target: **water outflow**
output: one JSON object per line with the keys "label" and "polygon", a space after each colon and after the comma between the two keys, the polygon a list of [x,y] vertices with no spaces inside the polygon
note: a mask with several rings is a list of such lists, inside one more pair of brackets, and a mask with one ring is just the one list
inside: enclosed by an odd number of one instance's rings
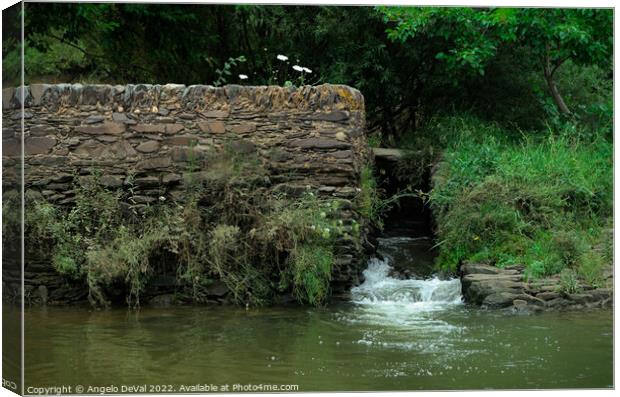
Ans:
{"label": "water outflow", "polygon": [[[356,326],[362,325],[365,330],[357,342],[370,348],[393,349],[402,349],[435,354],[441,351],[449,351],[451,347],[451,338],[465,330],[453,318],[461,312],[453,310],[462,303],[460,279],[441,280],[439,277],[402,279],[391,277],[391,257],[386,255],[384,261],[373,257],[368,263],[368,267],[364,272],[365,282],[351,290],[351,295],[354,309],[342,314],[340,320]],[[415,265],[415,254],[411,251],[406,265]],[[401,245],[402,250],[406,241],[390,241],[391,245]]]}
{"label": "water outflow", "polygon": [[368,267],[364,272],[365,279],[364,283],[351,289],[352,301],[357,304],[364,305],[397,306],[408,311],[431,311],[462,303],[460,279],[442,280],[436,277],[425,279],[407,279],[403,280],[394,278],[389,275],[391,269],[389,259],[381,260],[373,257],[368,263]]}

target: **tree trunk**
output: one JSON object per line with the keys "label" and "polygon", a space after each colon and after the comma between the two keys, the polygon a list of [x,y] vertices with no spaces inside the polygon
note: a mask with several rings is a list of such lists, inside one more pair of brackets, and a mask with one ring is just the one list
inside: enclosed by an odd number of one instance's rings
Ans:
{"label": "tree trunk", "polygon": [[544,76],[553,99],[557,108],[562,115],[568,115],[571,113],[563,99],[559,91],[555,82],[554,75],[556,71],[562,64],[566,59],[561,59],[556,61],[553,67],[550,55],[549,46],[547,43],[547,49],[544,61]]}
{"label": "tree trunk", "polygon": [[560,113],[564,115],[567,115],[571,113],[564,101],[558,89],[554,79],[553,74],[548,75],[545,70],[545,78],[553,99]]}

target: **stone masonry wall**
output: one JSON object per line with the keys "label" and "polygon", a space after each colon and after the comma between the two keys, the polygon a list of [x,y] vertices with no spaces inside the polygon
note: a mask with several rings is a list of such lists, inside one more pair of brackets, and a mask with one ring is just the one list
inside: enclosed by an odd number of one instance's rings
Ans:
{"label": "stone masonry wall", "polygon": [[[26,86],[23,101],[25,111],[21,112],[22,96],[19,89],[3,89],[3,174],[5,182],[17,180],[21,150],[20,123],[24,117],[25,189],[38,190],[49,202],[69,206],[73,201],[72,182],[74,175],[85,176],[101,171],[100,183],[110,188],[126,188],[130,174],[134,179],[134,201],[145,205],[161,197],[183,198],[184,190],[182,174],[188,169],[188,161],[196,161],[203,167],[209,167],[208,153],[226,146],[240,154],[255,153],[267,168],[274,188],[296,193],[310,185],[326,196],[334,196],[353,202],[358,191],[360,169],[368,160],[365,132],[364,98],[359,91],[343,85],[304,86],[300,88],[231,86],[219,87],[174,85],[37,85]],[[354,282],[363,267],[361,248],[344,246],[339,252],[334,284],[342,289]],[[26,264],[26,284],[33,290],[58,283],[49,264]]]}

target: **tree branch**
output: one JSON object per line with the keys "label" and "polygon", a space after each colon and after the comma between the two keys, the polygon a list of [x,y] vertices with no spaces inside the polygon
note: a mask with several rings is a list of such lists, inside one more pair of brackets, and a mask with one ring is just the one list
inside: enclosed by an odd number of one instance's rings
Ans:
{"label": "tree branch", "polygon": [[555,66],[551,69],[551,76],[553,76],[557,69],[566,61],[571,57],[569,56],[565,56],[567,57],[561,58],[559,59],[554,62]]}

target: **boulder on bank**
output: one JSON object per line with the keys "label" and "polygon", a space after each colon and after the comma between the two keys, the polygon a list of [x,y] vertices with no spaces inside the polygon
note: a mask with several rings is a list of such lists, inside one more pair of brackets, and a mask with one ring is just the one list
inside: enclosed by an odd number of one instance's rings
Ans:
{"label": "boulder on bank", "polygon": [[594,288],[583,285],[583,292],[577,293],[566,293],[561,290],[558,276],[526,281],[524,274],[525,267],[521,265],[510,266],[501,268],[481,263],[472,263],[466,262],[461,266],[460,271],[463,297],[466,302],[486,308],[493,309],[503,308],[516,312],[534,312],[544,310],[557,310],[602,307],[610,307],[613,300],[613,290],[609,288]]}

